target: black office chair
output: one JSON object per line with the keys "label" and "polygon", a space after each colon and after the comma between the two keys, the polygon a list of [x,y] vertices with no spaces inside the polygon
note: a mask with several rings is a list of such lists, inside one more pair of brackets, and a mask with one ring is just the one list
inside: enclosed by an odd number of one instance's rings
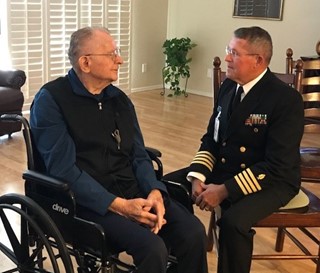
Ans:
{"label": "black office chair", "polygon": [[[37,203],[46,211],[48,218],[53,220],[54,224],[61,233],[66,246],[67,252],[75,258],[78,273],[94,273],[99,272],[103,273],[126,272],[136,272],[137,268],[132,264],[125,263],[118,258],[119,253],[112,253],[105,242],[105,234],[103,228],[98,224],[77,217],[75,198],[67,183],[49,176],[37,171],[40,162],[35,161],[39,158],[37,155],[37,150],[32,147],[32,137],[28,121],[24,117],[17,115],[2,115],[1,120],[10,122],[19,120],[23,125],[23,133],[26,145],[28,168],[23,174],[23,178],[25,181],[25,195]],[[162,179],[163,169],[162,164],[159,158],[162,154],[155,149],[146,148],[155,166],[155,171],[158,179]],[[189,200],[186,190],[180,187],[180,185],[168,181],[164,181],[169,187],[169,193],[173,191],[180,191],[180,195],[185,195],[185,200]],[[175,268],[177,262],[174,256],[170,256],[168,264],[168,272],[175,272]],[[43,232],[48,238],[54,235],[52,231],[48,226],[43,226]],[[53,243],[54,248],[59,245]],[[64,271],[68,273],[73,271]],[[25,236],[30,235],[26,233]]]}

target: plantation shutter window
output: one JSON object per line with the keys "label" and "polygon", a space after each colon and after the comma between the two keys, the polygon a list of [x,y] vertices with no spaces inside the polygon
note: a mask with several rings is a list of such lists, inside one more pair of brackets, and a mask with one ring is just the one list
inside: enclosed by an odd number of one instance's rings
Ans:
{"label": "plantation shutter window", "polygon": [[24,109],[28,109],[35,95],[43,84],[56,78],[65,75],[71,67],[68,59],[67,52],[69,45],[69,40],[72,33],[78,29],[87,26],[104,26],[108,28],[121,49],[121,54],[123,58],[124,62],[119,71],[119,80],[113,84],[118,86],[126,93],[130,93],[130,34],[131,4],[130,0],[14,0],[8,0],[7,9],[8,45],[13,68],[24,70],[27,76],[27,81],[23,88],[25,99],[25,105]]}

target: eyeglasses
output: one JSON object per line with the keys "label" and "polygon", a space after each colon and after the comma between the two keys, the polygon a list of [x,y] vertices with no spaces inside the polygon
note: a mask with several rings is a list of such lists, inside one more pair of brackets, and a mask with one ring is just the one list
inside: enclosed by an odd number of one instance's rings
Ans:
{"label": "eyeglasses", "polygon": [[113,52],[107,53],[93,54],[95,53],[86,54],[83,56],[107,56],[111,57],[112,61],[114,61],[116,57],[121,56],[121,52],[120,48],[116,48]]}
{"label": "eyeglasses", "polygon": [[236,51],[233,49],[231,49],[228,45],[225,50],[226,50],[226,55],[231,55],[233,58],[238,57],[245,56],[243,55],[251,56],[260,55],[256,53],[243,53],[241,54]]}

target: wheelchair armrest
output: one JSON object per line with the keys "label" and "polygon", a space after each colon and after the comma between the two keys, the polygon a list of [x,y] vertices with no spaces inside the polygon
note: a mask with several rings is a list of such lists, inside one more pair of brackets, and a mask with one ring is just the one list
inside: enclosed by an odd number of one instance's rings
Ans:
{"label": "wheelchair armrest", "polygon": [[189,189],[185,184],[177,182],[165,180],[161,180],[166,186],[170,197],[175,200],[182,204],[184,206],[191,212],[193,213],[193,202],[191,198],[191,184]]}
{"label": "wheelchair armrest", "polygon": [[161,152],[157,149],[150,147],[145,147],[146,150],[151,158],[152,160],[154,156],[155,157],[159,157],[158,158],[162,156]]}
{"label": "wheelchair armrest", "polygon": [[49,215],[53,219],[59,230],[61,230],[65,241],[89,253],[97,255],[103,255],[104,259],[111,253],[105,242],[105,234],[103,229],[99,224],[85,220],[76,216],[76,204],[74,195],[70,189],[68,184],[60,180],[41,173],[36,171],[28,170],[23,173],[23,177],[25,181],[25,191],[27,196],[28,196],[40,205]]}
{"label": "wheelchair armrest", "polygon": [[73,192],[69,188],[68,184],[60,180],[39,172],[30,170],[28,170],[23,173],[23,178],[25,181],[25,194],[39,204],[51,217],[56,214],[63,216],[68,216],[68,217],[76,215],[76,203],[75,198]]}
{"label": "wheelchair armrest", "polygon": [[163,166],[161,160],[159,159],[162,155],[160,151],[154,148],[149,147],[145,147],[146,150],[150,158],[155,164],[153,164],[154,166],[155,171],[157,179],[160,180],[162,179],[163,175]]}
{"label": "wheelchair armrest", "polygon": [[69,190],[69,186],[67,183],[63,182],[62,181],[49,176],[35,171],[29,170],[28,170],[23,173],[23,179],[27,180],[32,180],[32,183],[41,185],[42,186],[50,187],[51,188],[55,190],[63,191],[67,191]]}
{"label": "wheelchair armrest", "polygon": [[162,182],[168,187],[166,188],[172,189],[176,189],[180,191],[188,197],[191,198],[190,195],[190,189],[189,189],[183,184],[178,182],[166,180],[163,179]]}

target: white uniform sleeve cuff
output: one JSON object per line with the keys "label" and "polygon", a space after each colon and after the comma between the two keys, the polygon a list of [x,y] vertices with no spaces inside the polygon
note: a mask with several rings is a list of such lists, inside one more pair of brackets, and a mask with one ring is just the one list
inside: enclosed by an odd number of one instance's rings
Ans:
{"label": "white uniform sleeve cuff", "polygon": [[189,172],[187,176],[187,180],[190,182],[192,182],[193,179],[196,178],[200,180],[204,183],[206,181],[206,177],[200,173],[196,172]]}

